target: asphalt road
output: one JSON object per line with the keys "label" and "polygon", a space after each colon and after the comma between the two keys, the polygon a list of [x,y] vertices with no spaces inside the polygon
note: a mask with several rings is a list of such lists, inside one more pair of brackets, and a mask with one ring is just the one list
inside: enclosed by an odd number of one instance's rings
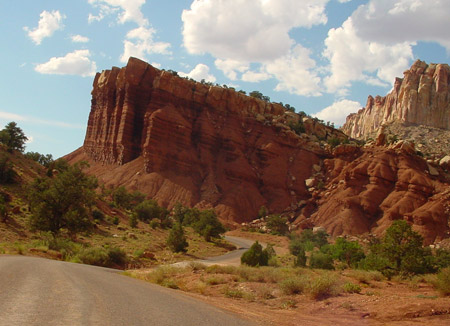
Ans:
{"label": "asphalt road", "polygon": [[0,326],[28,325],[49,325],[79,326],[94,325],[110,326],[191,325],[201,326],[214,325],[254,325],[237,316],[196,300],[177,291],[161,287],[121,275],[114,270],[98,267],[23,256],[0,256]]}

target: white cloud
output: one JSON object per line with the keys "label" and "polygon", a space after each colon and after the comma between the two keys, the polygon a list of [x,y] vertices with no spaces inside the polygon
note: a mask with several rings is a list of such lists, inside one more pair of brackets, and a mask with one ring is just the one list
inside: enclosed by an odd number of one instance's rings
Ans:
{"label": "white cloud", "polygon": [[134,22],[141,26],[148,26],[148,20],[144,16],[141,10],[141,6],[145,4],[146,0],[88,0],[91,5],[101,8],[98,15],[89,14],[88,20],[89,22],[98,21],[102,20],[105,16],[117,11],[118,8],[120,12],[118,18],[118,22],[122,24],[126,22]]}
{"label": "white cloud", "polygon": [[37,65],[35,68],[36,71],[42,74],[76,75],[86,77],[95,75],[97,68],[95,62],[90,60],[90,54],[89,50],[77,50],[67,54],[63,57],[52,57],[48,62]]}
{"label": "white cloud", "polygon": [[210,73],[210,69],[207,65],[203,64],[198,64],[191,72],[187,73],[180,72],[179,75],[182,77],[187,77],[192,78],[195,80],[200,81],[203,79],[210,82],[216,82],[216,78],[211,74]]}
{"label": "white cloud", "polygon": [[247,63],[236,60],[228,59],[216,59],[215,62],[215,66],[225,74],[228,78],[232,80],[236,80],[238,78],[237,74],[239,73],[243,73],[249,69],[249,64]]}
{"label": "white cloud", "polygon": [[43,11],[40,15],[40,19],[37,27],[33,29],[26,27],[23,28],[27,33],[34,43],[38,45],[41,44],[42,40],[45,38],[52,36],[54,32],[63,28],[62,20],[66,17],[56,10],[52,11],[53,12]]}
{"label": "white cloud", "polygon": [[353,81],[362,81],[372,85],[392,85],[396,77],[401,76],[403,71],[409,67],[413,58],[413,46],[421,41],[436,42],[443,46],[450,52],[450,21],[447,16],[450,11],[450,1],[442,0],[428,1],[430,0],[370,0],[367,4],[359,6],[357,10],[339,28],[331,29],[325,42],[326,48],[323,55],[330,60],[330,75],[325,80],[325,84],[330,92],[345,94]]}
{"label": "white cloud", "polygon": [[328,0],[256,0],[252,1],[236,0],[194,0],[189,10],[184,10],[182,15],[184,44],[189,53],[196,54],[209,53],[220,59],[230,59],[242,62],[259,62],[273,60],[287,54],[295,42],[289,35],[289,31],[296,27],[310,27],[314,25],[326,23],[325,6]]}
{"label": "white cloud", "polygon": [[136,57],[141,59],[146,60],[146,55],[152,53],[167,54],[171,54],[171,51],[168,49],[171,47],[170,43],[162,42],[154,42],[154,34],[157,32],[152,28],[139,27],[132,30],[127,33],[127,38],[124,42],[124,51],[120,59],[123,62],[127,62],[130,56]]}
{"label": "white cloud", "polygon": [[48,120],[43,119],[34,117],[26,116],[8,112],[0,111],[0,119],[7,123],[11,121],[18,121],[30,123],[35,125],[37,124],[51,126],[64,128],[79,129],[84,129],[85,127],[84,125],[68,123],[60,121]]}
{"label": "white cloud", "polygon": [[265,65],[265,68],[267,72],[275,77],[279,82],[274,90],[281,91],[288,91],[289,93],[306,96],[317,96],[321,95],[320,90],[320,79],[314,71],[315,65],[315,61],[310,58],[310,51],[298,44],[289,54]]}
{"label": "white cloud", "polygon": [[327,121],[333,122],[337,126],[342,126],[345,122],[347,116],[351,113],[357,112],[358,110],[362,108],[361,104],[357,102],[345,99],[334,103],[332,105],[325,108],[319,112],[311,116],[316,117],[322,120]]}
{"label": "white cloud", "polygon": [[271,75],[270,75],[264,71],[254,72],[256,71],[249,71],[251,70],[247,71],[243,74],[241,79],[246,82],[253,82],[257,83],[258,82],[267,80],[271,78]]}
{"label": "white cloud", "polygon": [[72,42],[77,43],[85,43],[89,42],[89,38],[84,36],[78,35],[75,35],[71,36],[71,38]]}
{"label": "white cloud", "polygon": [[325,42],[326,48],[323,55],[330,60],[330,69],[331,75],[325,78],[324,82],[329,92],[337,92],[345,95],[345,89],[348,89],[353,81],[370,81],[372,85],[376,80],[369,74],[375,74],[377,79],[376,83],[387,83],[391,84],[395,81],[395,77],[401,75],[403,71],[409,67],[409,64],[413,57],[412,48],[413,44],[406,42],[389,45],[362,39],[357,34],[357,29],[354,25],[351,17],[344,22],[342,26],[336,29],[331,29]]}
{"label": "white cloud", "polygon": [[357,29],[358,36],[363,39],[367,39],[385,44],[394,44],[406,42],[426,41],[439,43],[450,51],[450,35],[448,32],[450,29],[450,21],[447,16],[450,11],[450,1],[446,0],[399,0],[395,1],[389,0],[371,0],[369,4],[359,7],[352,15],[353,22]]}

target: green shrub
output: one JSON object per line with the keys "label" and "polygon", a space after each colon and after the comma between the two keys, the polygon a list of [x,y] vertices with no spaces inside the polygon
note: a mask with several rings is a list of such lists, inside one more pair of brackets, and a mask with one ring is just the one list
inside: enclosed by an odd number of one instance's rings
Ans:
{"label": "green shrub", "polygon": [[136,228],[138,224],[137,216],[134,214],[132,214],[129,219],[129,224],[131,228]]}
{"label": "green shrub", "polygon": [[450,294],[450,268],[449,267],[442,269],[437,275],[437,279],[435,285],[436,289],[443,295],[445,296],[449,296]]}
{"label": "green shrub", "polygon": [[94,209],[92,212],[92,216],[94,220],[101,221],[103,221],[105,217],[103,212],[97,209]]}
{"label": "green shrub", "polygon": [[296,251],[298,252],[296,256],[294,266],[297,267],[305,267],[307,259],[305,251],[302,249],[300,249]]}
{"label": "green shrub", "polygon": [[106,267],[121,266],[125,265],[127,261],[126,253],[119,248],[112,248],[106,249],[102,247],[90,247],[81,250],[77,256],[82,263],[91,265],[100,266]]}
{"label": "green shrub", "polygon": [[186,252],[187,250],[188,245],[184,231],[182,226],[180,223],[176,222],[171,229],[168,237],[166,243],[170,249],[174,252]]}
{"label": "green shrub", "polygon": [[266,250],[263,250],[261,245],[260,245],[257,240],[241,257],[241,264],[245,264],[249,266],[267,266],[268,264],[268,255]]}
{"label": "green shrub", "polygon": [[168,216],[168,211],[164,208],[159,206],[157,202],[154,200],[144,200],[144,201],[138,204],[133,210],[133,215],[135,215],[137,219],[141,220],[142,221],[148,221],[152,220],[156,218],[160,219],[164,219],[167,214]]}
{"label": "green shrub", "polygon": [[312,268],[334,270],[333,259],[331,255],[320,252],[313,252],[310,257],[309,268],[310,266]]}
{"label": "green shrub", "polygon": [[270,229],[273,234],[281,235],[285,235],[289,230],[287,218],[280,215],[269,215],[266,220],[266,225],[268,229]]}
{"label": "green shrub", "polygon": [[329,273],[327,273],[315,278],[310,281],[308,291],[311,297],[316,300],[321,300],[339,294],[339,285],[338,281],[335,276]]}
{"label": "green shrub", "polygon": [[343,291],[347,293],[360,293],[361,291],[361,287],[358,285],[350,282],[343,284]]}
{"label": "green shrub", "polygon": [[112,247],[107,250],[108,258],[108,266],[114,265],[123,266],[127,263],[128,259],[126,253],[120,248],[116,247]]}
{"label": "green shrub", "polygon": [[86,248],[80,251],[77,256],[78,256],[82,263],[91,265],[100,266],[108,266],[108,261],[109,259],[107,251],[104,248],[100,247],[89,247],[91,248]]}
{"label": "green shrub", "polygon": [[280,282],[280,288],[282,292],[286,295],[299,294],[303,293],[307,287],[310,280],[305,277],[290,277]]}

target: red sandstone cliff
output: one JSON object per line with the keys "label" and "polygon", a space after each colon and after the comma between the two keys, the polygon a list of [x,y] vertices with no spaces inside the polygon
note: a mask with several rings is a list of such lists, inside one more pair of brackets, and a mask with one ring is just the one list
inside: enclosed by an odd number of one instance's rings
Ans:
{"label": "red sandstone cliff", "polygon": [[300,227],[323,226],[333,235],[349,234],[380,233],[389,226],[392,220],[402,218],[409,220],[425,237],[426,241],[430,243],[448,236],[450,211],[448,186],[441,170],[432,175],[426,162],[412,151],[382,147],[361,148],[355,145],[340,145],[332,151],[316,138],[344,137],[343,135],[311,119],[305,119],[306,134],[297,135],[285,124],[300,119],[298,115],[285,111],[281,105],[262,101],[239,93],[231,89],[206,85],[177,77],[169,72],[159,70],[137,59],[131,58],[126,67],[103,71],[95,77],[92,94],[92,104],[84,146],[66,157],[71,162],[86,160],[92,164],[88,172],[94,174],[105,184],[113,186],[125,185],[129,189],[141,191],[165,206],[171,207],[177,202],[190,206],[213,207],[221,218],[229,223],[249,221],[255,218],[260,207],[265,204],[271,213],[286,213]]}
{"label": "red sandstone cliff", "polygon": [[381,127],[381,125],[393,122],[400,122],[408,124],[414,124],[425,125],[438,128],[450,129],[450,67],[446,64],[430,64],[417,60],[410,69],[404,72],[404,79],[397,78],[393,89],[387,96],[383,97],[378,96],[374,98],[369,95],[366,106],[357,113],[349,115],[342,129],[349,136],[355,138],[367,138],[367,136]]}
{"label": "red sandstone cliff", "polygon": [[83,148],[68,157],[81,159],[83,155],[92,162],[92,170],[107,184],[124,185],[144,192],[169,208],[177,202],[191,206],[196,205],[214,207],[222,218],[239,222],[254,218],[261,205],[266,205],[270,210],[279,212],[296,206],[299,201],[309,196],[304,181],[311,173],[311,168],[326,152],[316,143],[295,134],[282,121],[299,119],[298,115],[289,113],[279,104],[269,103],[244,95],[231,89],[206,85],[177,77],[169,72],[159,70],[138,59],[131,58],[125,69],[114,68],[96,75],[92,93],[92,106]]}

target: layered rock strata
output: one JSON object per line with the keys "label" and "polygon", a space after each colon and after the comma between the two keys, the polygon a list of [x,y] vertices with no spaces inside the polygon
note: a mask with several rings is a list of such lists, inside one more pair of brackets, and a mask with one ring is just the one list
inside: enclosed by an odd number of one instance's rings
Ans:
{"label": "layered rock strata", "polygon": [[446,64],[430,64],[417,60],[410,69],[404,72],[404,78],[397,78],[395,82],[393,90],[385,97],[375,97],[369,96],[367,102],[366,107],[355,113],[348,116],[342,130],[348,135],[354,138],[366,138],[372,133],[377,131],[382,125],[394,122],[400,122],[406,124],[410,124],[425,125],[437,128],[450,129],[450,67]]}
{"label": "layered rock strata", "polygon": [[[83,150],[89,159],[95,162],[113,166],[124,165],[133,166],[133,174],[129,175],[127,171],[115,172],[104,170],[102,179],[108,184],[122,184],[144,192],[169,208],[177,202],[190,206],[201,205],[214,208],[224,219],[240,222],[254,217],[261,205],[265,205],[272,211],[282,211],[293,206],[308,195],[304,181],[310,174],[311,166],[317,163],[326,154],[317,142],[310,141],[308,135],[299,136],[286,126],[288,121],[295,122],[301,117],[286,111],[282,105],[256,99],[227,88],[212,86],[180,78],[169,72],[159,70],[138,59],[131,58],[126,67],[103,71],[95,76],[92,94],[92,104]],[[331,129],[321,128],[320,132],[326,137]],[[316,129],[315,122],[307,123],[309,128]]]}

